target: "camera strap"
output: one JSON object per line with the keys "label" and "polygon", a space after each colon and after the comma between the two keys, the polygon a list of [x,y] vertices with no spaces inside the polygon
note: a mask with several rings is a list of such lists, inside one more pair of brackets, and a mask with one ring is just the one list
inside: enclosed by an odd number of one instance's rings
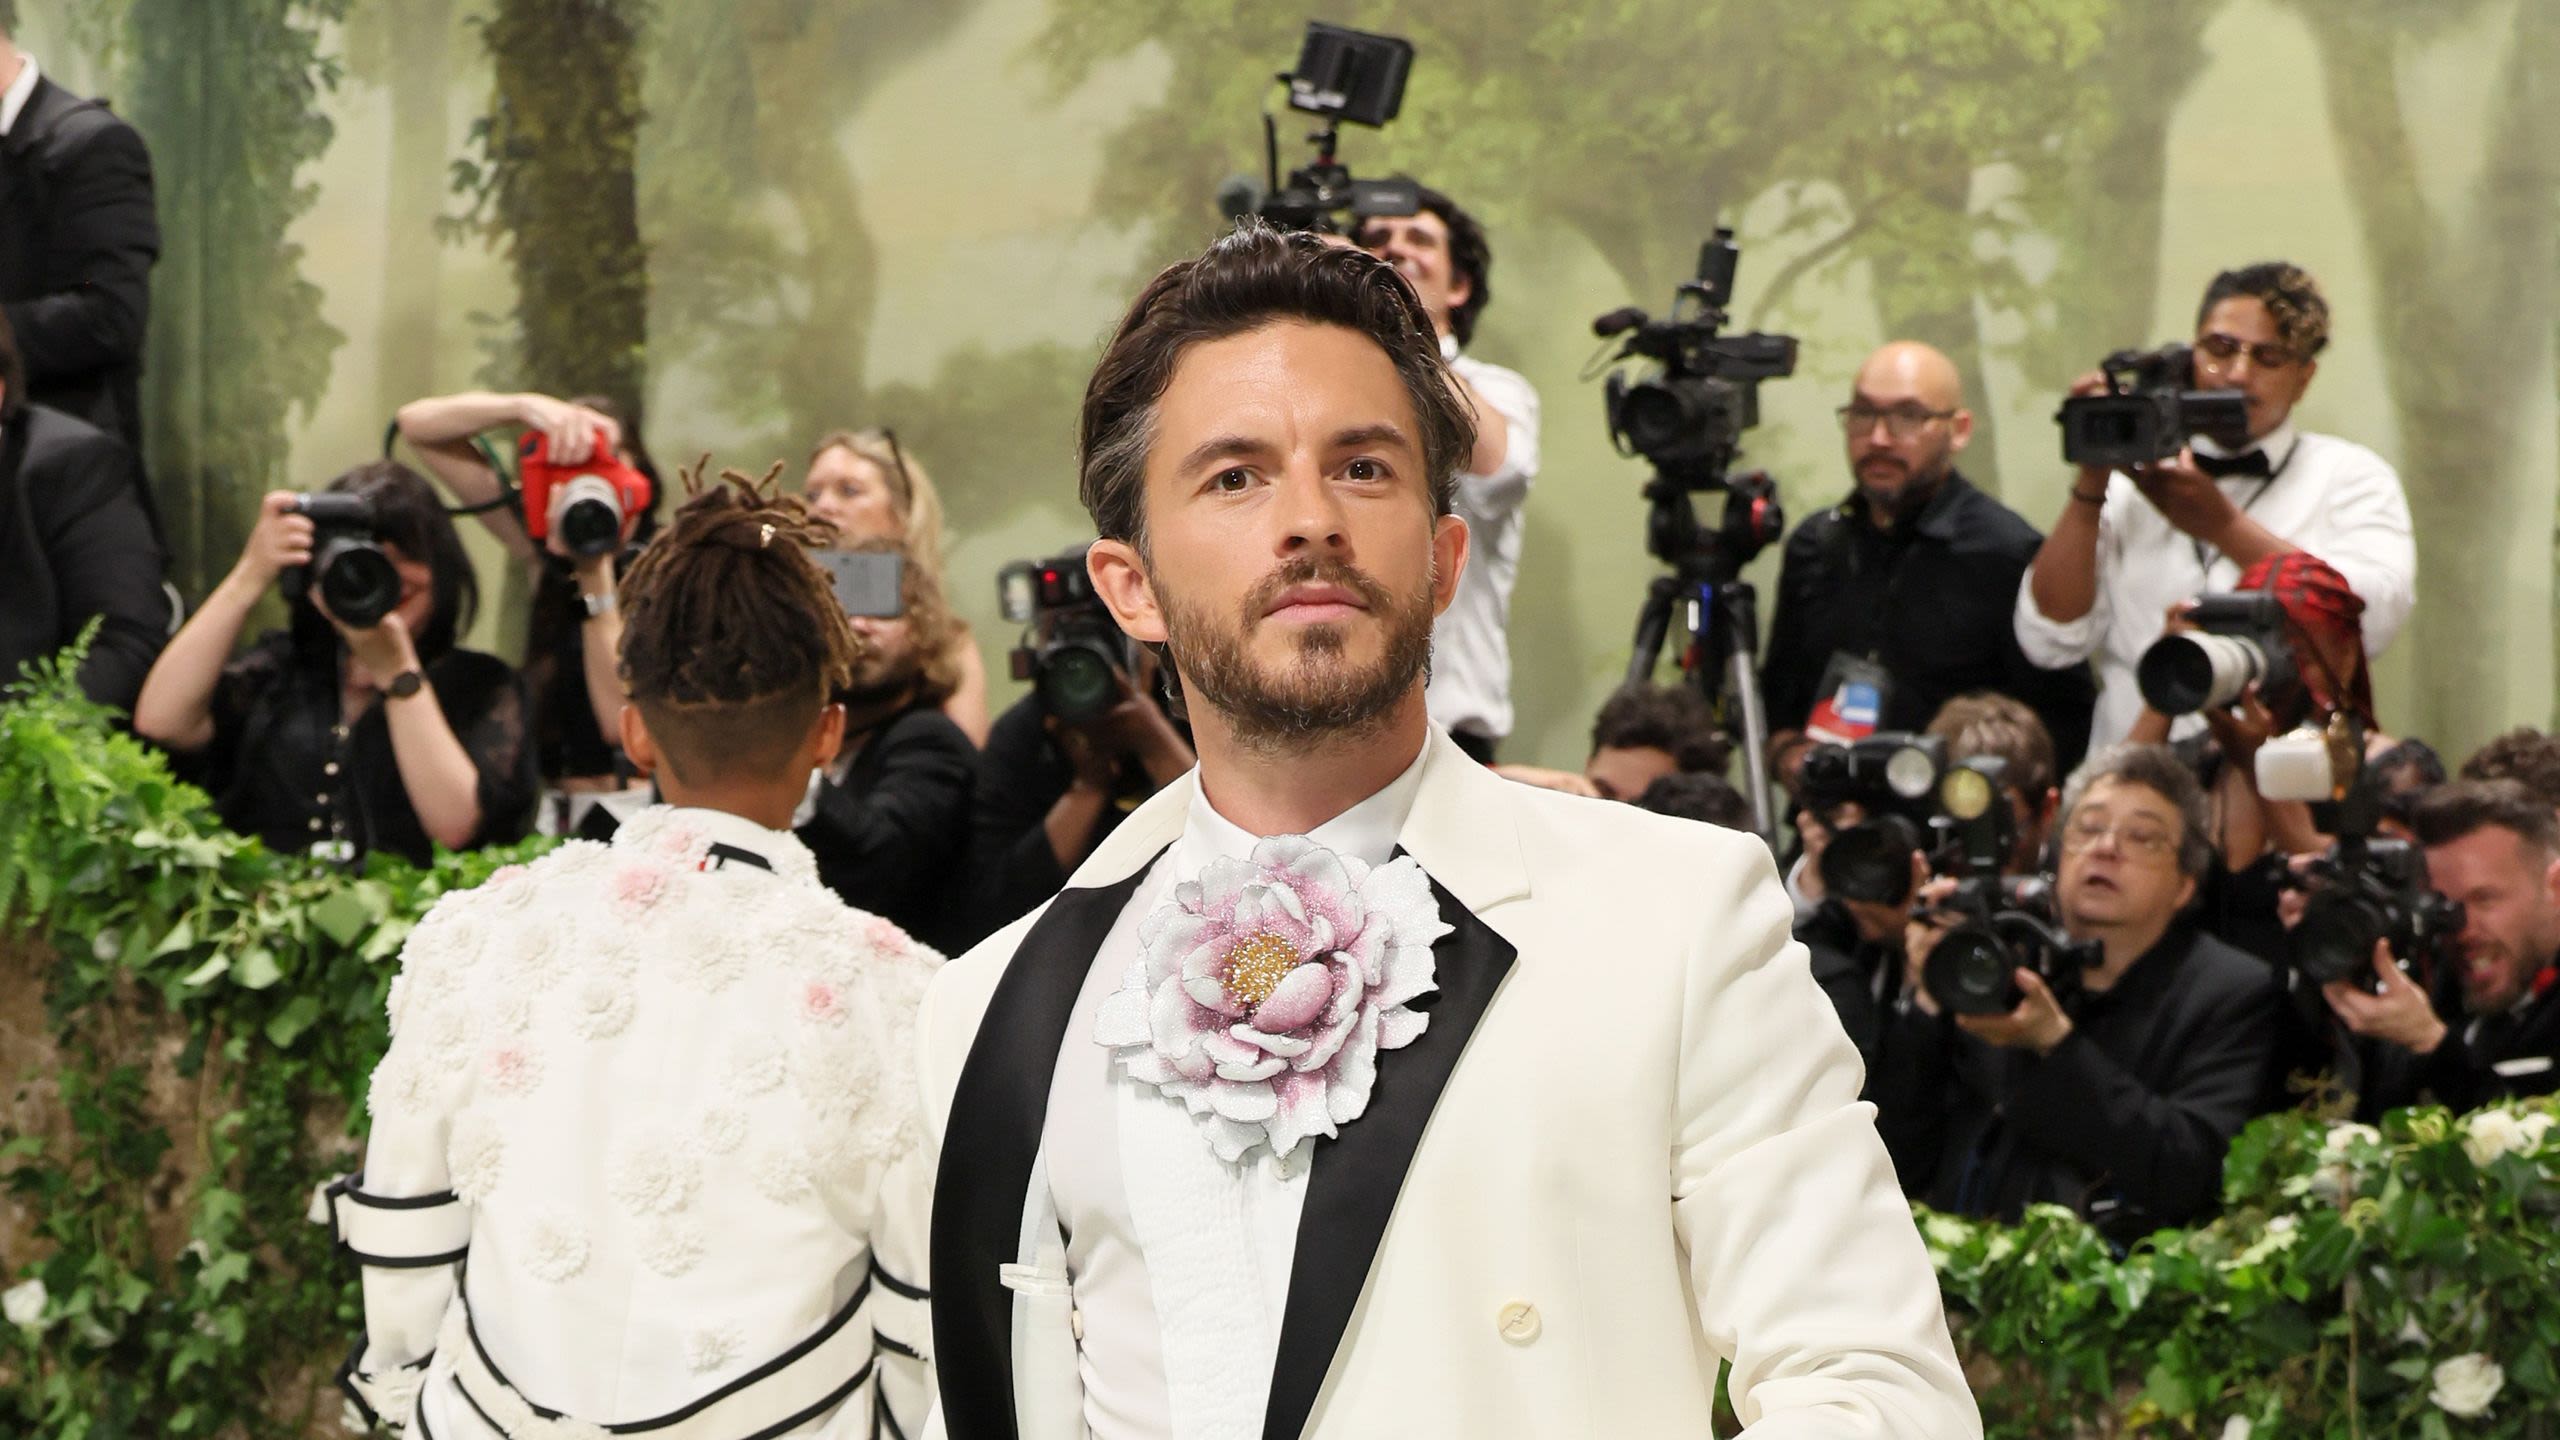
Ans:
{"label": "camera strap", "polygon": [[[448,516],[474,516],[505,508],[511,508],[521,512],[521,488],[514,470],[504,462],[483,435],[475,434],[468,439],[498,482],[499,493],[489,500],[471,505],[442,507]],[[396,417],[386,425],[382,450],[384,459],[393,459],[400,434]]]}
{"label": "camera strap", "polygon": [[[2301,449],[2302,440],[2298,434],[2281,461],[2276,462],[2239,505],[2240,512],[2245,516],[2286,472]],[[2201,573],[2208,571],[2213,560],[2219,557],[2217,552],[2199,539],[2191,541]]]}

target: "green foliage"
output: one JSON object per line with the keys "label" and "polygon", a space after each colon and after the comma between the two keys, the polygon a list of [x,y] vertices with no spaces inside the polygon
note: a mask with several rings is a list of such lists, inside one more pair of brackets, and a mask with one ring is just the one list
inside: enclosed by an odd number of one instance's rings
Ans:
{"label": "green foliage", "polygon": [[287,418],[296,406],[307,414],[322,394],[341,334],[323,318],[321,292],[302,272],[303,247],[287,235],[316,197],[299,172],[329,146],[334,129],[319,107],[338,82],[337,65],[321,48],[321,27],[342,17],[349,0],[229,0],[211,7],[194,0],[120,0],[125,5],[131,117],[151,148],[165,248],[156,270],[144,388],[147,448],[182,587],[198,594],[227,567],[243,539],[259,493],[288,482]]}
{"label": "green foliage", "polygon": [[[2061,1207],[2035,1206],[2015,1228],[1922,1213],[1921,1224],[1994,1438],[2071,1434],[2082,1417],[2112,1413],[2127,1433],[2221,1436],[2236,1416],[2266,1436],[2544,1436],[2560,1404],[2560,1132],[2560,1106],[2548,1099],[2454,1118],[2438,1108],[2394,1112],[2379,1129],[2288,1114],[2259,1119],[2237,1139],[2227,1161],[2224,1215],[2198,1230],[2162,1232],[2117,1260],[2094,1230]],[[2503,1375],[2483,1414],[2464,1419],[2445,1408],[2460,1403],[2460,1357],[2486,1357]]]}
{"label": "green foliage", "polygon": [[174,781],[157,753],[112,728],[110,714],[79,696],[70,655],[43,665],[0,711],[0,957],[31,968],[46,956],[46,1012],[58,1051],[59,1127],[0,1133],[0,1179],[34,1222],[36,1255],[9,1255],[11,1286],[40,1279],[46,1299],[36,1324],[0,1326],[0,1434],[89,1437],[302,1432],[337,1408],[318,1388],[360,1322],[354,1288],[304,1214],[313,1183],[350,1166],[349,1120],[385,1040],[382,1001],[403,937],[439,894],[472,885],[520,851],[444,856],[428,871],[378,856],[356,878],[225,831],[203,792]]}

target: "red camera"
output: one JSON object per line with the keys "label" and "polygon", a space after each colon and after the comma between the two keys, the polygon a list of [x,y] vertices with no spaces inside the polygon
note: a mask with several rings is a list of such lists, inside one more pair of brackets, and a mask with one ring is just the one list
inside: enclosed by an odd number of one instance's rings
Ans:
{"label": "red camera", "polygon": [[547,435],[536,431],[527,433],[520,444],[520,471],[524,524],[537,544],[546,541],[556,504],[561,545],[572,555],[589,557],[618,549],[638,517],[654,502],[654,486],[648,477],[602,447],[576,466],[557,464],[550,459]]}

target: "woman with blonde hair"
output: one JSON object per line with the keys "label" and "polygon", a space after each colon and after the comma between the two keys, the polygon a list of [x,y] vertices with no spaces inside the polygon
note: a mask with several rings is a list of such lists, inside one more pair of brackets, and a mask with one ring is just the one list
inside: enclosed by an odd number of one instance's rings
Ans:
{"label": "woman with blonde hair", "polygon": [[[925,469],[901,448],[893,429],[877,427],[863,430],[839,430],[822,437],[811,454],[804,490],[810,512],[835,527],[838,548],[850,549],[868,540],[898,540],[910,561],[931,575],[945,595],[949,593],[943,555],[943,508],[937,490]],[[957,681],[940,703],[943,711],[975,745],[984,746],[990,727],[986,672],[972,632],[955,620],[946,657]]]}

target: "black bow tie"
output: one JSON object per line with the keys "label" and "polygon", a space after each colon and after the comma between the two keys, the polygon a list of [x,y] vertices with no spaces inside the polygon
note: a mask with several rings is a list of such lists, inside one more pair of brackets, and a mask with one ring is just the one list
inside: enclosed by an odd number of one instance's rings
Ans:
{"label": "black bow tie", "polygon": [[2206,474],[2217,479],[2237,475],[2270,476],[2272,472],[2268,458],[2262,448],[2253,448],[2239,454],[2227,457],[2217,457],[2198,452],[2194,456],[2197,467]]}

